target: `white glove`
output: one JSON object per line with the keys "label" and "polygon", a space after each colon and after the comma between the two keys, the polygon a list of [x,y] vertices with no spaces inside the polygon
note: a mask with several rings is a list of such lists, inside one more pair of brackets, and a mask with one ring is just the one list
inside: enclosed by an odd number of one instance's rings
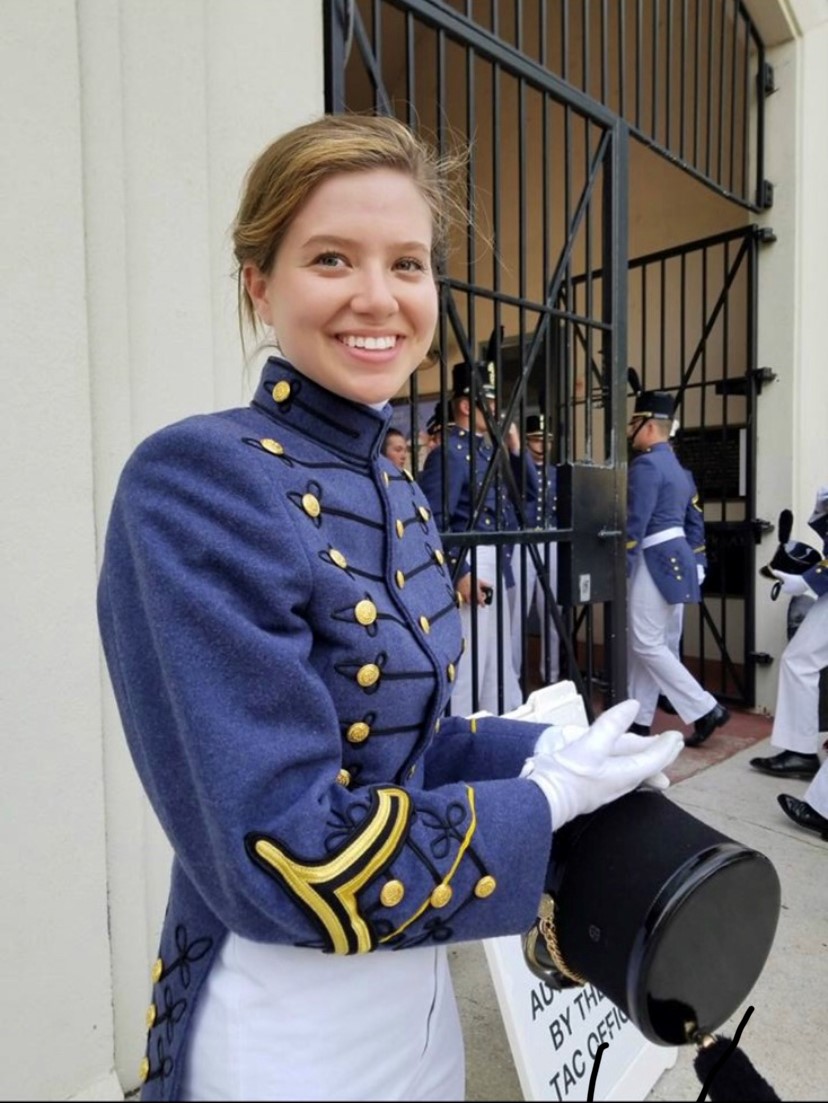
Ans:
{"label": "white glove", "polygon": [[[662,771],[674,761],[684,746],[683,735],[677,731],[669,731],[653,737],[635,735],[626,731],[639,711],[639,703],[632,699],[620,703],[605,712],[588,728],[566,743],[565,728],[559,730],[564,745],[547,753],[537,753],[527,760],[520,775],[538,785],[548,800],[554,831],[579,815],[589,813],[633,790],[645,782],[657,788],[666,788],[669,782]],[[547,735],[548,729],[539,737],[539,742]],[[549,735],[549,744],[553,744],[554,736]]]}
{"label": "white glove", "polygon": [[699,586],[703,583],[706,576],[706,572],[705,568],[701,564],[697,564],[697,575]]}
{"label": "white glove", "polygon": [[804,579],[802,575],[791,574],[777,570],[773,570],[773,574],[781,583],[781,592],[795,596],[813,592]]}

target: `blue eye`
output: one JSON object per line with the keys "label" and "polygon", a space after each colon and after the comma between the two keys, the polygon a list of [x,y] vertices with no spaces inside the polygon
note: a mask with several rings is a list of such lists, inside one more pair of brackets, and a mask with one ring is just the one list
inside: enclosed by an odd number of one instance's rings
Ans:
{"label": "blue eye", "polygon": [[327,252],[321,254],[314,259],[313,263],[322,267],[332,268],[337,267],[344,263],[344,259],[340,254],[332,252]]}

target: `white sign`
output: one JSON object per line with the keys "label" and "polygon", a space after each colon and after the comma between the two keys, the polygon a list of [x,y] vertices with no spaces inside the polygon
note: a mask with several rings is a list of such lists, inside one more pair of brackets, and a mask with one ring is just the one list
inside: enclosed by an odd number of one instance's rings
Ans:
{"label": "white sign", "polygon": [[[524,958],[520,936],[484,940],[483,945],[525,1100],[567,1101],[644,1099],[662,1073],[676,1064],[677,1047],[658,1046],[648,1041],[620,1009],[592,985],[557,992],[531,972]],[[551,723],[588,725],[583,703],[572,682],[561,682],[532,693],[527,702],[508,716],[515,718]],[[592,1094],[589,1087],[597,1064]]]}

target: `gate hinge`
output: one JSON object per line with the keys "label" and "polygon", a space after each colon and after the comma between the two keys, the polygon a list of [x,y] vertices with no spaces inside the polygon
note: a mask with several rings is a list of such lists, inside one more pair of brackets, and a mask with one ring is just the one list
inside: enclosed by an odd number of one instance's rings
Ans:
{"label": "gate hinge", "polygon": [[757,78],[761,92],[766,96],[774,93],[777,89],[775,83],[775,76],[773,67],[769,62],[764,62],[757,76]]}
{"label": "gate hinge", "polygon": [[759,544],[763,535],[767,534],[775,530],[772,522],[759,518],[752,518],[749,522],[754,534],[755,543]]}
{"label": "gate hinge", "polygon": [[758,204],[761,208],[766,210],[771,208],[773,204],[774,186],[772,182],[766,179],[763,179],[760,186],[759,202]]}
{"label": "gate hinge", "polygon": [[756,238],[759,243],[765,244],[775,242],[777,238],[772,227],[762,226],[755,229]]}
{"label": "gate hinge", "polygon": [[767,666],[772,664],[773,658],[768,652],[748,652],[748,658],[757,665],[762,666]]}
{"label": "gate hinge", "polygon": [[763,385],[772,382],[777,379],[777,373],[771,368],[766,366],[757,368],[751,369],[750,374],[754,381],[757,394],[761,394]]}

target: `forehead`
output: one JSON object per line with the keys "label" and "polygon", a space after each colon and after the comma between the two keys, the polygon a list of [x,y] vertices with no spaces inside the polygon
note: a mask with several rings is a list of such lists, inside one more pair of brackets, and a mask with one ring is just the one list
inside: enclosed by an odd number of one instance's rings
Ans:
{"label": "forehead", "polygon": [[433,221],[432,211],[413,179],[406,172],[385,168],[338,173],[328,177],[317,185],[296,213],[288,233],[299,241],[312,236],[341,235],[344,227],[356,227],[360,235],[389,236],[401,243],[431,248]]}

